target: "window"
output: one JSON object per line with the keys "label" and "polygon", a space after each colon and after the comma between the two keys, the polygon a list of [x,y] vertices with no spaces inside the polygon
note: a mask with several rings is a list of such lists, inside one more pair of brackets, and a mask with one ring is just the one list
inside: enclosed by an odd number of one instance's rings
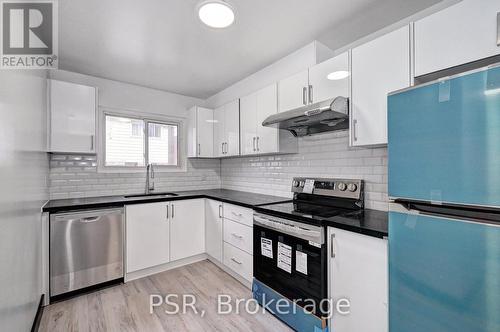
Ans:
{"label": "window", "polygon": [[109,167],[143,167],[149,163],[162,166],[179,166],[178,136],[179,124],[175,123],[164,123],[157,121],[105,114],[105,151],[104,166]]}

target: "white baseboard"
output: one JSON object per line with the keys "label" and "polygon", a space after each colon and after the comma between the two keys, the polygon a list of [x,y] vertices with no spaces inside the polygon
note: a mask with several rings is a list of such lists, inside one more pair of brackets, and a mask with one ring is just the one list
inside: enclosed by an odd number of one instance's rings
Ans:
{"label": "white baseboard", "polygon": [[180,267],[204,260],[208,258],[207,254],[203,253],[198,255],[193,256],[164,264],[159,265],[141,270],[125,274],[124,281],[128,282],[145,277]]}

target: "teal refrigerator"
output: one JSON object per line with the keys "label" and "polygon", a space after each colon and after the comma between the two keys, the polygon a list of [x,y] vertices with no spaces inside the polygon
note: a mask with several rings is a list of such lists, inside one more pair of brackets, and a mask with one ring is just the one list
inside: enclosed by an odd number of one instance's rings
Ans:
{"label": "teal refrigerator", "polygon": [[500,332],[500,66],[491,66],[393,93],[388,96],[388,183],[391,202],[389,216],[389,327],[391,332]]}

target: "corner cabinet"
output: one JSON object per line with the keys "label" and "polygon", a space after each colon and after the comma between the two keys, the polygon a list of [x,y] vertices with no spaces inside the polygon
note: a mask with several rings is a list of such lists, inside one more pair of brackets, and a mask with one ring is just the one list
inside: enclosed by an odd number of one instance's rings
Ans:
{"label": "corner cabinet", "polygon": [[233,101],[215,109],[214,112],[214,157],[223,157],[238,156],[240,153],[240,145],[239,141],[240,133],[239,125],[240,121],[239,103],[239,99]]}
{"label": "corner cabinet", "polygon": [[336,301],[344,298],[350,300],[350,314],[344,315],[335,312],[331,320],[332,330],[338,332],[360,331],[367,332],[388,332],[388,244],[387,240],[329,227],[328,226],[329,252],[329,296]]}
{"label": "corner cabinet", "polygon": [[420,76],[500,54],[500,30],[499,26],[500,16],[500,0],[465,0],[415,22],[415,76]]}
{"label": "corner cabinet", "polygon": [[96,153],[96,120],[97,98],[97,89],[94,87],[48,79],[48,108],[49,112],[48,127],[48,152],[79,153]]}
{"label": "corner cabinet", "polygon": [[209,158],[214,157],[214,110],[197,106],[194,106],[188,110],[188,158]]}
{"label": "corner cabinet", "polygon": [[352,48],[351,75],[351,124],[350,128],[351,140],[351,145],[355,146],[378,145],[387,144],[387,97],[390,92],[408,87],[411,83],[410,56],[410,30],[408,25],[353,49]]}
{"label": "corner cabinet", "polygon": [[262,126],[262,122],[269,116],[278,112],[278,91],[277,84],[272,84],[258,91],[244,97],[240,98],[240,132],[241,154],[248,155],[278,153],[291,153],[297,151],[297,140],[290,132],[271,127],[266,127]]}

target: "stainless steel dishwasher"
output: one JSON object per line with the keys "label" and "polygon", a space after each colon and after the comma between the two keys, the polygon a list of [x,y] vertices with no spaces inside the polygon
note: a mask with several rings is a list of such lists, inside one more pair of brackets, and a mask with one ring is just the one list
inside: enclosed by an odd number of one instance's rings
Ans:
{"label": "stainless steel dishwasher", "polygon": [[98,210],[55,214],[50,216],[50,293],[51,297],[110,281],[123,278],[124,271],[123,264],[123,240],[124,234],[123,209],[102,209]]}

